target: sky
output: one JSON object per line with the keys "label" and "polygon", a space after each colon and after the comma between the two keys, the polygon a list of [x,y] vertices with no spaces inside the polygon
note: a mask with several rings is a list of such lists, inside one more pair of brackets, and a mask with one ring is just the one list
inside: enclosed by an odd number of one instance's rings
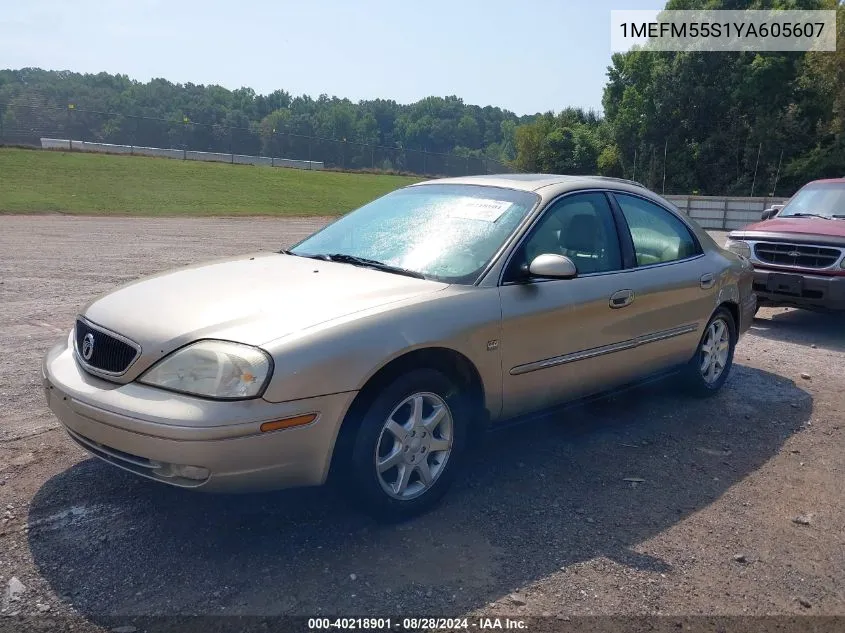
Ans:
{"label": "sky", "polygon": [[247,86],[264,95],[277,89],[315,97],[324,94],[357,100],[385,98],[408,104],[426,96],[458,95],[468,104],[500,106],[522,115],[574,106],[601,110],[601,96],[610,59],[610,10],[615,9],[660,9],[666,0],[313,0],[203,0],[0,0],[0,68],[37,67],[54,70],[120,73],[145,82],[157,76],[179,83],[218,84],[230,89]]}

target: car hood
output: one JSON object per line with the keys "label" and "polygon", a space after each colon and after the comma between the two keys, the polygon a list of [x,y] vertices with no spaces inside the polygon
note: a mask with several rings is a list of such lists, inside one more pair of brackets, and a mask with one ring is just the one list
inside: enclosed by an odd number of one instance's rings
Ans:
{"label": "car hood", "polygon": [[746,233],[750,232],[813,235],[845,238],[845,220],[827,220],[819,218],[806,217],[802,218],[778,217],[746,226],[736,233]]}
{"label": "car hood", "polygon": [[322,323],[358,312],[442,290],[447,284],[343,264],[274,253],[260,253],[206,263],[141,279],[95,299],[83,310],[83,315],[92,322],[129,338],[141,345],[144,357],[163,355],[191,341],[203,338],[216,338],[260,345]]}

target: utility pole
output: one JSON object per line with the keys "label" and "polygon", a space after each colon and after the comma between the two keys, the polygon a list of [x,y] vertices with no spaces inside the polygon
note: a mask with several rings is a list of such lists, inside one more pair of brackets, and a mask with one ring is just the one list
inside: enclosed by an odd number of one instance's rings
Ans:
{"label": "utility pole", "polygon": [[756,182],[756,178],[759,162],[760,155],[762,146],[762,142],[759,144],[757,158],[755,165],[754,173],[752,182],[751,191],[750,197],[754,197],[754,190]]}
{"label": "utility pole", "polygon": [[776,172],[773,189],[771,195],[773,198],[776,194],[776,190],[777,184],[779,177],[779,173],[783,156],[784,151],[782,148],[780,155]]}
{"label": "utility pole", "polygon": [[72,114],[75,109],[75,104],[69,102],[68,107],[67,126],[67,133],[69,141],[69,148],[72,152],[73,148],[73,135]]}
{"label": "utility pole", "polygon": [[651,189],[653,186],[653,182],[655,166],[655,161],[656,149],[654,145],[652,145],[652,157],[650,163],[648,177],[648,187]]}
{"label": "utility pole", "polygon": [[188,129],[189,119],[187,116],[183,116],[183,121],[184,125],[183,130],[183,160],[186,160],[187,158],[188,134]]}
{"label": "utility pole", "polygon": [[637,149],[635,148],[634,158],[632,179],[631,180],[635,181],[636,179],[636,174],[637,154]]}

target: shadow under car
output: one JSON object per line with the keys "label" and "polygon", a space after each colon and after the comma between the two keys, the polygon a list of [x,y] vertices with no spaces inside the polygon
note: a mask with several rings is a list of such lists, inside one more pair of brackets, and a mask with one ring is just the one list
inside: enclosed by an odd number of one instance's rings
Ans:
{"label": "shadow under car", "polygon": [[107,627],[130,623],[133,616],[202,614],[229,615],[360,615],[470,611],[579,562],[602,556],[625,566],[659,572],[671,571],[673,562],[636,552],[637,545],[673,526],[708,505],[779,452],[784,442],[810,417],[812,398],[788,379],[736,364],[724,390],[714,398],[696,401],[679,392],[672,381],[652,384],[561,412],[542,420],[488,434],[441,505],[429,514],[399,525],[378,525],[329,487],[235,496],[204,495],[148,481],[89,458],[45,482],[30,505],[28,540],[36,567],[56,592],[85,616]]}

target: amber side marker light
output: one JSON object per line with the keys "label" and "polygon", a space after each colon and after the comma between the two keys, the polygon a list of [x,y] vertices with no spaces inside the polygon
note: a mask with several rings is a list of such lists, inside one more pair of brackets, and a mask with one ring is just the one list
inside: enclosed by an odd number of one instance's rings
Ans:
{"label": "amber side marker light", "polygon": [[317,414],[313,413],[284,419],[275,421],[266,422],[260,425],[260,432],[267,432],[309,424],[317,418]]}

